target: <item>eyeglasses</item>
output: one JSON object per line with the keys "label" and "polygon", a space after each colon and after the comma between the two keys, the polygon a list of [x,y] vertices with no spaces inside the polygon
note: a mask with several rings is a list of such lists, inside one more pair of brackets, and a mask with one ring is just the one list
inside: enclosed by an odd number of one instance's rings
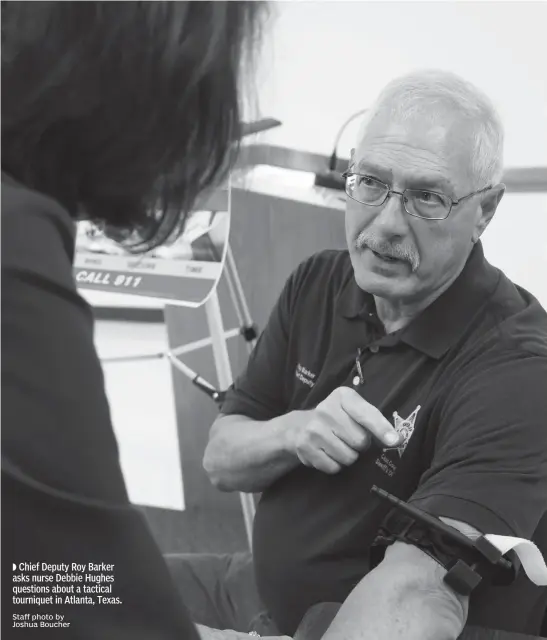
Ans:
{"label": "eyeglasses", "polygon": [[443,220],[448,217],[453,207],[458,205],[465,200],[480,193],[490,190],[491,186],[482,189],[469,194],[455,201],[443,194],[423,189],[406,189],[402,192],[391,190],[390,186],[372,177],[347,171],[341,175],[345,180],[345,190],[347,195],[354,200],[369,206],[382,206],[392,194],[401,196],[405,210],[409,215],[419,218],[430,220]]}

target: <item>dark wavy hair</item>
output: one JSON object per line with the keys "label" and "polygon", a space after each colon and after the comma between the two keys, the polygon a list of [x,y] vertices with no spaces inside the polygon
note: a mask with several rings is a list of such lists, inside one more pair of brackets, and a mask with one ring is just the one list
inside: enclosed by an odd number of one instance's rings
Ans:
{"label": "dark wavy hair", "polygon": [[11,1],[2,3],[2,169],[24,185],[58,199],[75,219],[86,218],[98,223],[137,250],[151,249],[183,229],[185,218],[199,196],[222,181],[233,163],[240,135],[240,83],[247,63],[251,63],[267,13],[265,2],[213,2],[183,1],[167,2]]}

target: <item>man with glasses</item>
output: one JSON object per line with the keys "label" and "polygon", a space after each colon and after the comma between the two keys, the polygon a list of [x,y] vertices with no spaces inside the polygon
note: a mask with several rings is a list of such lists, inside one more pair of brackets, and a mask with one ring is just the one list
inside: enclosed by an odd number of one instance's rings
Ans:
{"label": "man with glasses", "polygon": [[[260,600],[281,632],[291,636],[308,608],[319,602],[344,603],[324,638],[433,640],[458,637],[465,623],[526,632],[531,612],[543,593],[521,572],[510,586],[483,585],[468,598],[445,584],[446,569],[420,546],[396,541],[378,557],[378,531],[389,509],[370,492],[374,484],[438,517],[471,538],[487,532],[531,539],[547,506],[547,315],[533,296],[511,282],[485,260],[480,240],[502,197],[502,127],[489,100],[473,86],[448,72],[427,71],[397,79],[386,87],[369,113],[345,174],[347,251],[324,251],[305,261],[288,280],[247,367],[228,394],[213,428],[203,464],[215,485],[225,491],[262,492],[254,524],[253,563]],[[189,595],[198,567],[187,558],[172,561],[172,570]],[[199,558],[219,581],[208,592],[220,594],[226,558]],[[514,233],[523,236],[517,220]]]}

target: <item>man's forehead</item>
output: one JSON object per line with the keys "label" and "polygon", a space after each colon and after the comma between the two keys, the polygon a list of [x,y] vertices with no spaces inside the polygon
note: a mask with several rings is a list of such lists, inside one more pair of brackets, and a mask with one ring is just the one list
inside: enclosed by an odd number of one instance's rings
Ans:
{"label": "man's forehead", "polygon": [[466,124],[456,118],[444,118],[436,119],[425,117],[413,117],[403,121],[381,115],[370,122],[353,153],[352,159],[356,166],[363,168],[370,166],[378,166],[390,171],[406,170],[417,176],[445,178],[454,185],[467,180],[469,166],[471,138],[469,128]]}
{"label": "man's forehead", "polygon": [[408,145],[439,153],[446,153],[454,148],[454,142],[459,148],[469,147],[471,140],[469,122],[457,114],[445,111],[436,114],[429,112],[420,112],[403,119],[393,115],[388,111],[380,111],[368,124],[358,144],[358,148],[365,147],[376,144],[397,144]]}

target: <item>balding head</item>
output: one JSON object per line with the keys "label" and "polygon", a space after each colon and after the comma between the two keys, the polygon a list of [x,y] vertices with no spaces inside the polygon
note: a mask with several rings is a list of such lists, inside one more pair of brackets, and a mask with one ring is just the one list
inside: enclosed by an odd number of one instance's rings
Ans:
{"label": "balding head", "polygon": [[465,170],[474,188],[497,184],[501,180],[503,172],[503,146],[504,138],[503,127],[495,108],[490,100],[485,94],[472,84],[453,73],[439,70],[424,70],[411,73],[393,80],[382,91],[366,115],[359,137],[360,142],[371,123],[379,118],[386,118],[393,122],[403,124],[409,121],[415,121],[430,128],[432,132],[437,127],[447,128],[447,124],[459,134],[465,133],[465,139],[459,139],[460,144],[465,145],[463,161]]}

